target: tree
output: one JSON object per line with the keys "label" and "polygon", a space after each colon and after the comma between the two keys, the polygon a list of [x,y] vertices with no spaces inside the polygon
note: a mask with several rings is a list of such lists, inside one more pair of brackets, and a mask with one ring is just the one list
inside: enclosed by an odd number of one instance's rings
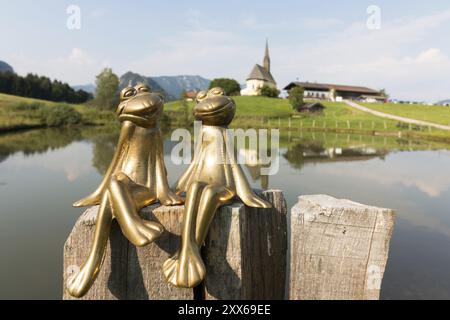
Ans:
{"label": "tree", "polygon": [[76,91],[66,83],[56,80],[51,81],[48,77],[35,75],[30,73],[23,77],[11,72],[0,72],[0,92],[8,94],[41,99],[59,102],[78,103],[83,103],[92,98],[90,93],[80,90]]}
{"label": "tree", "polygon": [[288,98],[292,107],[295,109],[303,105],[304,93],[304,88],[297,86],[296,86],[289,90],[289,94]]}
{"label": "tree", "polygon": [[111,68],[105,68],[96,78],[96,88],[95,99],[94,104],[101,109],[107,109],[111,110],[115,108],[118,99],[117,95],[119,87],[119,79],[117,75],[113,73]]}
{"label": "tree", "polygon": [[240,89],[241,89],[239,84],[236,80],[232,79],[224,78],[216,78],[211,81],[209,88],[210,89],[217,87],[221,87],[225,92],[225,94],[229,96],[233,96],[240,95]]}
{"label": "tree", "polygon": [[383,89],[380,90],[380,95],[386,98],[389,98],[389,94],[385,91],[387,90],[383,88]]}
{"label": "tree", "polygon": [[263,96],[274,98],[276,98],[280,95],[280,91],[276,88],[271,87],[266,85],[264,85],[260,90],[260,94]]}

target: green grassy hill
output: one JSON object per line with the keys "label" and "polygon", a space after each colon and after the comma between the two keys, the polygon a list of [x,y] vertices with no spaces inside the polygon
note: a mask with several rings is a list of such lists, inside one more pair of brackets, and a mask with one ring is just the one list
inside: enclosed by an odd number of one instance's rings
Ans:
{"label": "green grassy hill", "polygon": [[444,125],[450,125],[450,107],[440,106],[436,106],[409,104],[392,104],[394,103],[378,104],[362,103],[362,105],[370,109],[386,113],[398,116],[401,116],[413,119],[426,121]]}
{"label": "green grassy hill", "polygon": [[[442,141],[450,141],[450,132],[426,127],[414,126],[385,119],[351,108],[344,103],[322,102],[327,108],[320,114],[301,114],[293,110],[287,99],[278,99],[263,97],[249,97],[239,96],[234,98],[237,106],[236,116],[230,127],[237,128],[278,128],[291,131],[317,131],[341,133],[351,133],[371,135],[388,135],[415,138],[424,138]],[[58,103],[40,100],[0,94],[0,132],[46,126],[39,117],[39,112],[35,110],[36,105],[51,108],[63,105],[72,107],[82,115],[83,123],[96,125],[117,124],[117,119],[112,111],[99,111],[87,105],[78,105]],[[450,120],[450,108],[434,106],[433,107],[413,105],[366,104],[367,107],[385,112],[438,123],[449,124]],[[192,119],[192,109],[195,102],[189,102],[186,110],[181,101],[174,101],[165,104],[165,120],[170,119],[170,124],[174,127],[190,127]]]}
{"label": "green grassy hill", "polygon": [[[292,108],[286,99],[279,99],[263,97],[257,97],[237,96],[233,98],[237,104],[236,117],[252,117],[256,116],[261,117],[289,117],[293,112]],[[165,111],[178,111],[182,110],[182,101],[174,101],[165,104]],[[188,102],[189,110],[192,110],[195,103],[193,102]]]}
{"label": "green grassy hill", "polygon": [[102,125],[111,122],[114,118],[113,113],[108,111],[99,111],[89,106],[47,101],[43,100],[16,96],[4,94],[0,94],[0,132],[12,131],[17,130],[44,127],[40,111],[44,108],[56,108],[60,106],[68,106],[73,108],[80,113],[83,119],[83,123],[87,124]]}

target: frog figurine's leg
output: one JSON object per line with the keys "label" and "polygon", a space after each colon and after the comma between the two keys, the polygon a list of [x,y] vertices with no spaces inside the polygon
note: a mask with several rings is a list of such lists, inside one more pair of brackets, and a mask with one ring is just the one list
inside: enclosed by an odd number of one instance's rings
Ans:
{"label": "frog figurine's leg", "polygon": [[181,247],[178,252],[164,263],[163,268],[164,275],[169,282],[174,285],[180,287],[192,288],[199,284],[204,278],[206,272],[204,263],[200,255],[200,248],[205,238],[211,222],[218,207],[224,204],[233,197],[233,193],[224,187],[213,185],[206,185],[195,181],[190,187],[187,193],[185,212],[183,220]]}
{"label": "frog figurine's leg", "polygon": [[145,191],[139,192],[139,187],[146,191],[145,187],[136,185],[129,177],[122,173],[112,176],[108,191],[111,201],[112,213],[117,220],[124,234],[130,242],[137,246],[144,246],[152,242],[156,239],[163,233],[164,229],[162,225],[156,222],[143,220],[138,213],[141,208],[155,201],[157,196],[146,196]]}
{"label": "frog figurine's leg", "polygon": [[68,280],[67,289],[70,295],[78,298],[84,296],[93,284],[100,270],[110,232],[111,224],[113,218],[110,206],[109,198],[107,193],[104,193],[101,202],[96,223],[93,243],[88,258],[81,268],[79,272]]}

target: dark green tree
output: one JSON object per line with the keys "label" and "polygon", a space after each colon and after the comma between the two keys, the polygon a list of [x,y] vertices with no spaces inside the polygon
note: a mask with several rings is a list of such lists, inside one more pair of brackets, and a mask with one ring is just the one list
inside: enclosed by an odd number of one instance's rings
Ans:
{"label": "dark green tree", "polygon": [[91,94],[81,90],[76,91],[66,83],[56,80],[51,81],[48,77],[40,76],[33,74],[28,74],[24,77],[20,76],[15,73],[9,71],[7,72],[0,72],[0,92],[8,94],[41,99],[59,102],[78,103],[83,103],[92,98]]}
{"label": "dark green tree", "polygon": [[217,78],[212,80],[210,84],[209,89],[211,89],[215,87],[220,87],[224,90],[226,95],[231,96],[235,96],[240,95],[240,89],[241,89],[239,84],[236,80],[227,78]]}
{"label": "dark green tree", "polygon": [[96,88],[95,99],[94,103],[98,108],[103,109],[107,109],[111,110],[115,108],[118,100],[119,79],[117,75],[113,73],[112,68],[105,68],[96,78]]}
{"label": "dark green tree", "polygon": [[304,96],[304,88],[297,86],[289,90],[289,94],[288,98],[292,107],[295,109],[296,109],[304,104],[304,100],[303,102]]}

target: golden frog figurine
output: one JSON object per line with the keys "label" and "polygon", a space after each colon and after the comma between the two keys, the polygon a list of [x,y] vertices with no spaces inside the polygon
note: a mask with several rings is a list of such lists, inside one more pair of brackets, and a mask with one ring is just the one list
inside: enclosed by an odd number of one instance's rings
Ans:
{"label": "golden frog figurine", "polygon": [[164,230],[163,226],[157,222],[142,220],[138,213],[141,209],[159,200],[164,205],[175,205],[183,203],[181,198],[169,190],[163,154],[163,145],[162,134],[159,127],[159,120],[163,110],[164,100],[160,94],[151,92],[147,86],[141,84],[134,87],[128,87],[122,90],[120,97],[120,102],[116,112],[122,124],[120,135],[116,150],[111,163],[100,185],[91,195],[74,203],[74,207],[100,205],[95,228],[94,239],[90,253],[87,259],[80,269],[79,273],[70,278],[67,285],[68,292],[76,298],[85,295],[94,282],[101,267],[109,235],[112,219],[116,219],[123,233],[130,242],[137,246],[145,246],[159,237]]}
{"label": "golden frog figurine", "polygon": [[204,242],[217,209],[237,196],[249,207],[270,208],[270,204],[257,196],[253,191],[236,159],[227,128],[234,117],[236,109],[235,102],[230,97],[226,97],[222,88],[214,88],[207,92],[203,91],[198,94],[196,100],[198,104],[194,107],[194,115],[195,119],[202,122],[199,138],[192,163],[179,180],[176,192],[180,194],[186,192],[185,206],[180,247],[177,253],[166,261],[163,266],[163,272],[168,282],[176,286],[189,288],[197,285],[204,279],[206,271],[204,263],[200,255],[200,249]]}

